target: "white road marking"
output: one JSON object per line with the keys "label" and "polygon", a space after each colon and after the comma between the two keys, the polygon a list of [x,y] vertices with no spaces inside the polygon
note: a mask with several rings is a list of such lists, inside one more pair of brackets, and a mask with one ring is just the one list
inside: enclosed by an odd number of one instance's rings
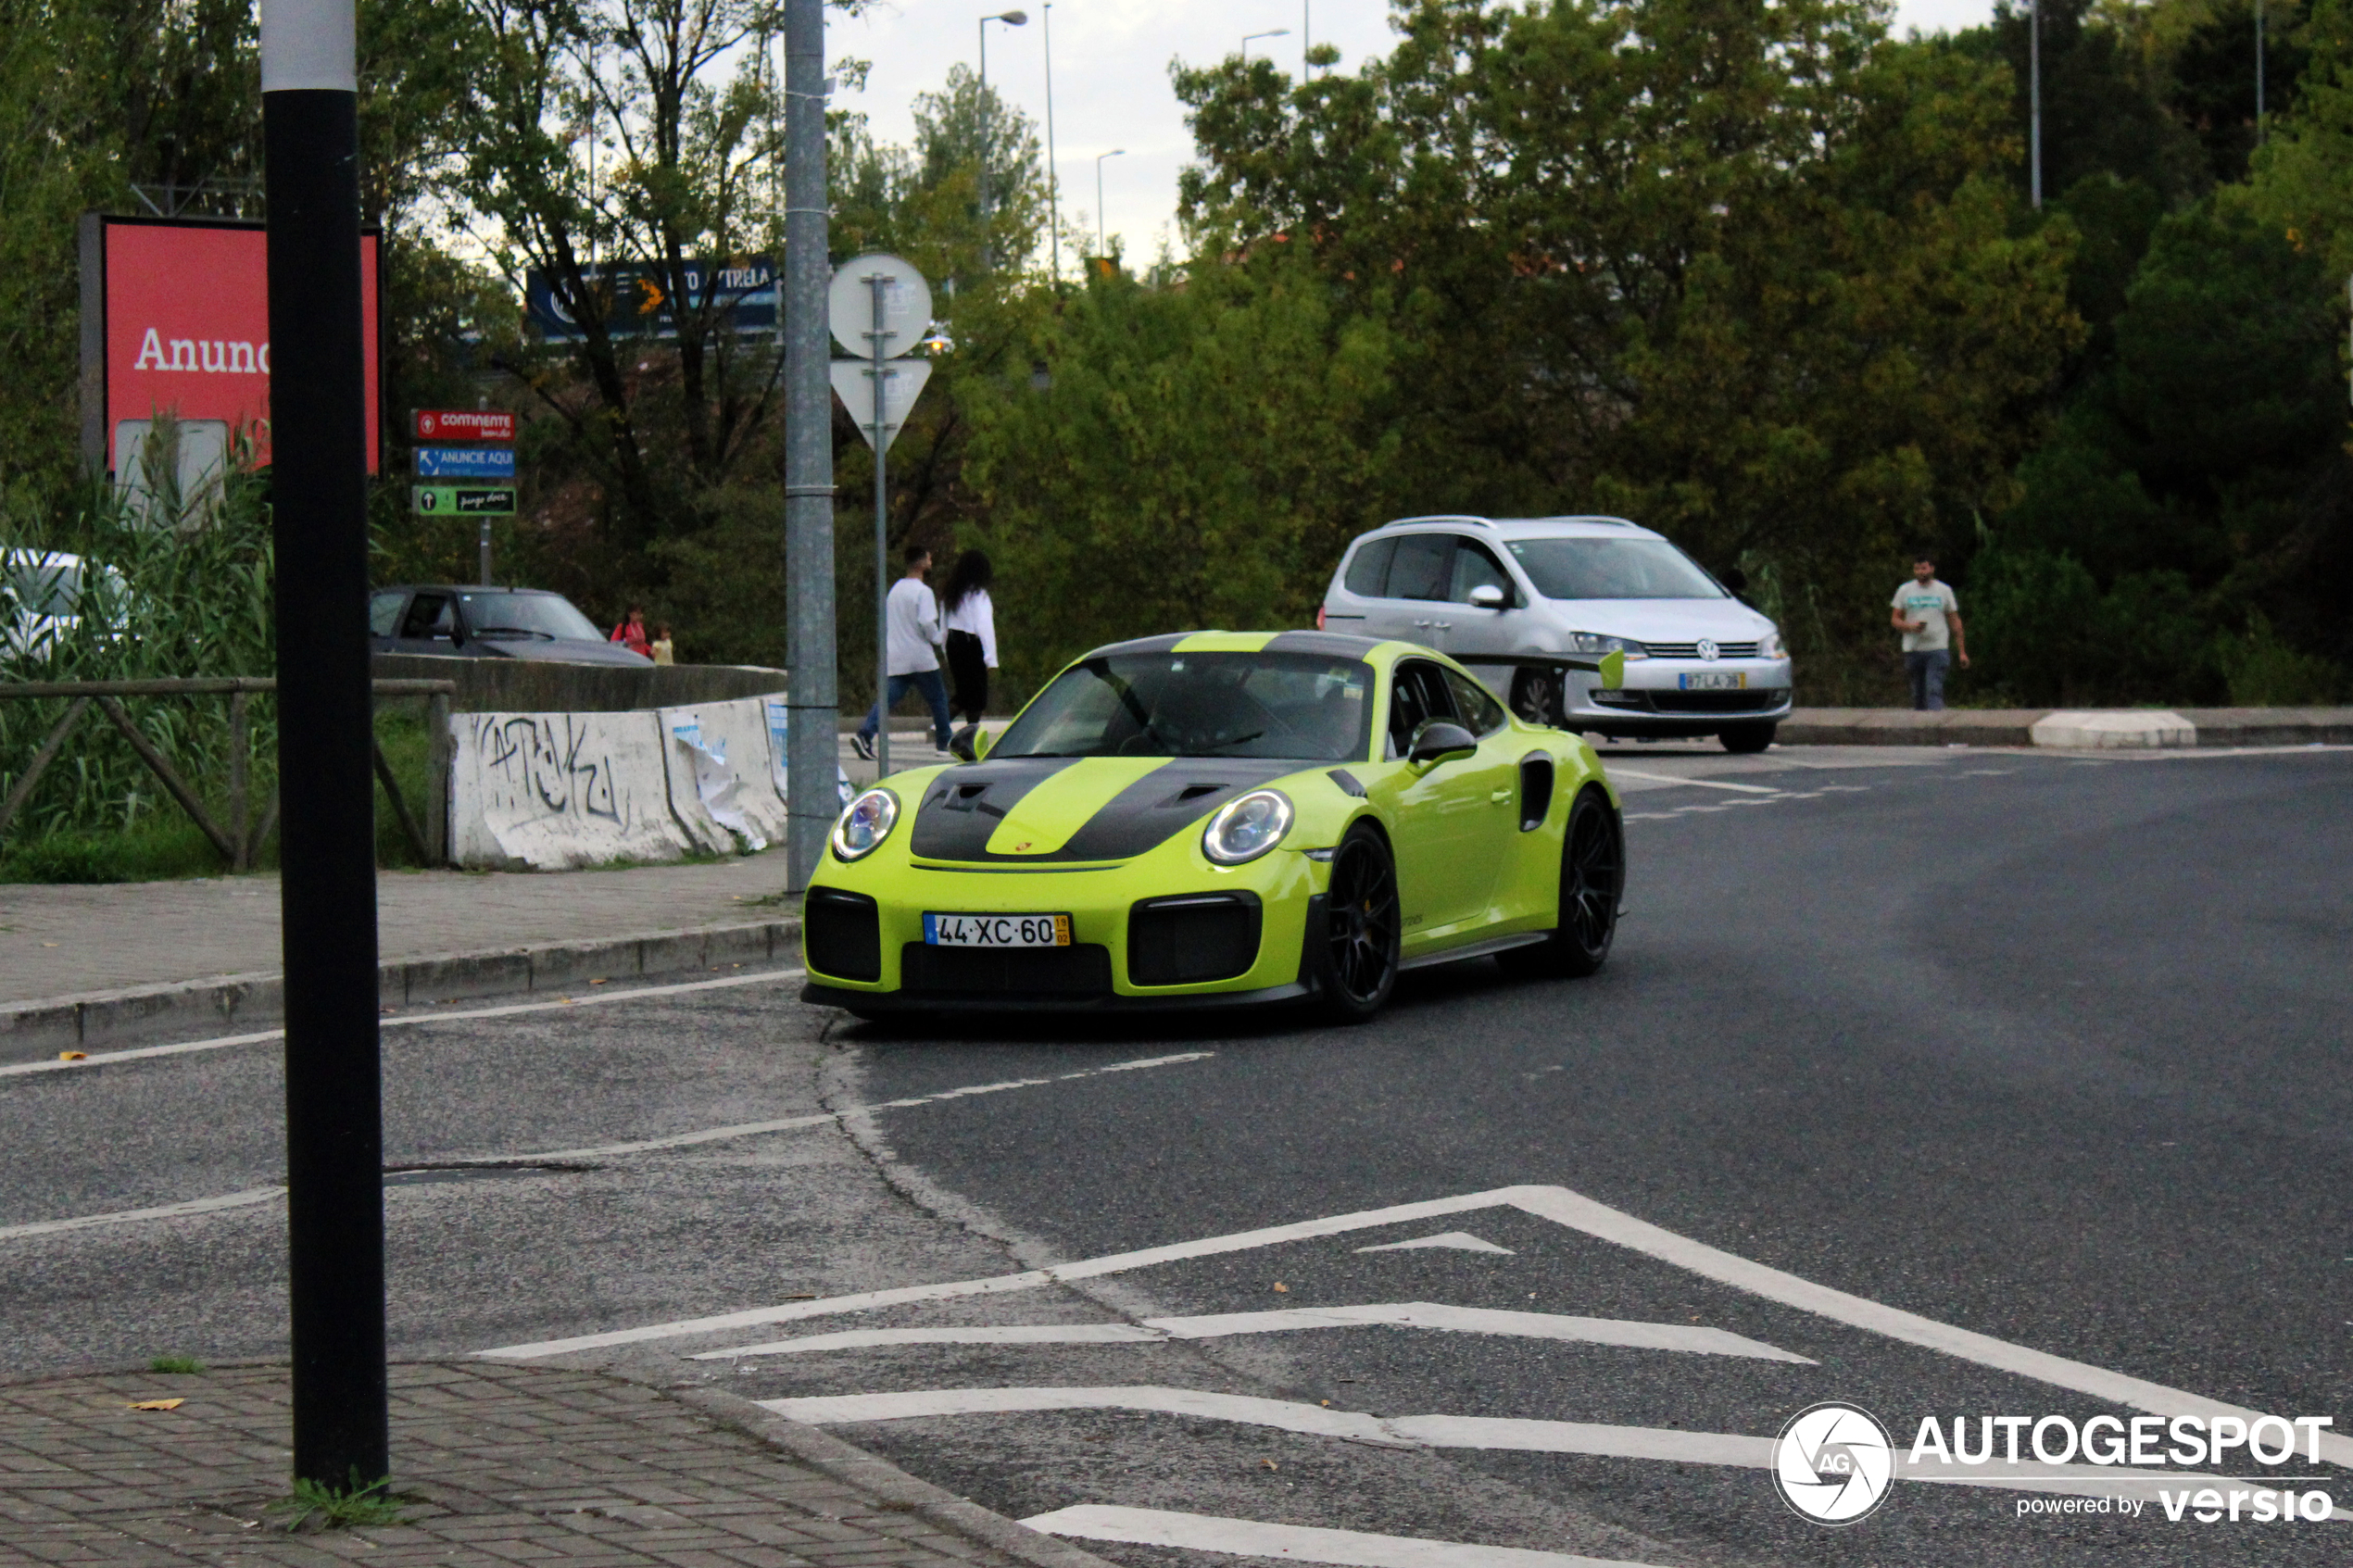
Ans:
{"label": "white road marking", "polygon": [[1060,1537],[1180,1548],[1197,1550],[1359,1568],[1646,1568],[1642,1564],[1563,1553],[1284,1524],[1090,1503],[1021,1520],[1026,1527]]}
{"label": "white road marking", "polygon": [[1777,795],[1783,792],[1772,787],[1740,784],[1713,779],[1658,774],[1605,764],[1606,771],[1613,777],[1620,776],[1662,784],[1679,784],[1760,795]]}
{"label": "white road marking", "polygon": [[[1660,1228],[1561,1186],[1526,1185],[1277,1225],[982,1279],[946,1282],[792,1303],[485,1350],[479,1354],[516,1360],[717,1332],[879,1307],[1033,1289],[1062,1280],[1098,1277],[1161,1264],[1507,1206],[1800,1311],[2001,1371],[2150,1413],[2229,1415],[2251,1422],[2264,1413],[2010,1343],[1820,1285]],[[2319,1438],[2321,1458],[2353,1469],[2353,1435],[2323,1434]]]}
{"label": "white road marking", "polygon": [[155,1207],[0,1227],[0,1240],[67,1232],[125,1223],[202,1215],[252,1206],[282,1198],[287,1190],[281,1185]]}
{"label": "white road marking", "polygon": [[[1216,1053],[1202,1051],[1131,1060],[1037,1079],[1013,1080],[963,1087],[834,1112],[824,1112],[774,1121],[727,1125],[650,1139],[521,1154],[484,1156],[477,1162],[490,1166],[619,1156],[689,1147],[833,1123],[845,1116],[904,1108],[1094,1076],[1206,1060]],[[285,1195],[284,1185],[273,1185],[168,1205],[0,1227],[0,1240],[116,1224],[201,1215],[269,1201]]]}
{"label": "white road marking", "polygon": [[[762,1400],[762,1407],[790,1418],[822,1425],[970,1415],[1087,1410],[1119,1410],[1215,1420],[1382,1446],[1553,1453],[1760,1469],[1772,1469],[1775,1439],[1763,1436],[1561,1421],[1426,1414],[1385,1418],[1312,1404],[1151,1385],[1105,1386],[952,1388]],[[2141,1495],[2233,1479],[2203,1473],[1997,1461],[1978,1467],[1929,1460],[1914,1465],[1901,1447],[1895,1452],[1894,1478],[1919,1483],[2093,1495]]]}
{"label": "white road marking", "polygon": [[[802,977],[806,971],[798,967],[709,980],[596,992],[549,1000],[427,1013],[381,1016],[379,1028],[493,1018],[559,1010],[618,1003],[730,987],[774,983]],[[184,1042],[87,1054],[75,1060],[53,1060],[0,1065],[0,1077],[98,1067],[113,1062],[182,1055],[282,1039],[285,1031],[277,1029]]]}
{"label": "white road marking", "polygon": [[1252,1312],[1144,1319],[1138,1324],[1111,1323],[886,1329],[837,1332],[701,1353],[689,1359],[710,1360],[915,1344],[1144,1343],[1335,1327],[1385,1326],[1501,1336],[1759,1359],[1814,1366],[1813,1361],[1726,1331],[1696,1326],[1414,1302],[1278,1310]]}
{"label": "white road marking", "polygon": [[1450,1231],[1426,1237],[1359,1248],[1353,1250],[1364,1253],[1426,1248],[1449,1248],[1504,1255],[1516,1255],[1512,1249],[1501,1247],[1464,1231]]}

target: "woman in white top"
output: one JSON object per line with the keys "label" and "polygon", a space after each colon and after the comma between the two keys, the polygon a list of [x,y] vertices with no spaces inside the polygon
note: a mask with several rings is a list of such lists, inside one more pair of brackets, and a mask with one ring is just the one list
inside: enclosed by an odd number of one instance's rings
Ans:
{"label": "woman in white top", "polygon": [[958,558],[946,584],[943,600],[947,659],[953,684],[952,709],[966,723],[977,723],[984,714],[988,698],[988,672],[999,665],[990,587],[994,577],[989,558],[978,549],[968,549]]}

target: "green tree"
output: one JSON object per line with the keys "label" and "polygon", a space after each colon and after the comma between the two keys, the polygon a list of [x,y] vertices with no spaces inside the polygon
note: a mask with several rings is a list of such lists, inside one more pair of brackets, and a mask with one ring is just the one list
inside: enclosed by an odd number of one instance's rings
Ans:
{"label": "green tree", "polygon": [[1394,334],[1378,312],[1342,313],[1315,270],[1275,255],[1244,266],[1200,265],[1174,286],[1100,277],[1041,321],[1000,374],[967,378],[961,403],[970,424],[968,475],[988,515],[988,543],[998,569],[1007,674],[1015,686],[1033,684],[1090,645],[1177,628],[1252,629],[1295,625],[1311,617],[1330,561],[1387,487],[1399,440],[1380,416],[1390,401]]}

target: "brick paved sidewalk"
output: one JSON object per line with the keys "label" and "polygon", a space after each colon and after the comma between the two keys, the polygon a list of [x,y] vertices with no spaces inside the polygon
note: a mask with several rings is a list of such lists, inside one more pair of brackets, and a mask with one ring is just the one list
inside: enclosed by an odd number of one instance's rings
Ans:
{"label": "brick paved sidewalk", "polygon": [[[283,1366],[243,1366],[193,1375],[102,1374],[0,1386],[0,1562],[122,1565],[552,1562],[580,1568],[653,1564],[742,1568],[1110,1568],[1100,1558],[951,1497],[835,1439],[723,1393],[661,1391],[597,1372],[469,1361],[396,1365],[392,1379],[394,1489],[410,1499],[403,1524],[291,1533],[269,1502],[288,1494],[288,1388]],[[176,1411],[132,1411],[132,1401],[182,1398]]]}

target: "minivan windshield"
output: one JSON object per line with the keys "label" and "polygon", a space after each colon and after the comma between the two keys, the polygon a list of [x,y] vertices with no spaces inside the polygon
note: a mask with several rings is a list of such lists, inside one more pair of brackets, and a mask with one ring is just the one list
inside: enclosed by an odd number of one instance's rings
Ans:
{"label": "minivan windshield", "polygon": [[988,757],[1227,757],[1334,762],[1363,759],[1368,747],[1374,671],[1362,661],[1303,654],[1165,652],[1100,656],[1067,670],[1036,698],[989,751]]}
{"label": "minivan windshield", "polygon": [[1726,592],[1676,546],[1661,539],[1567,536],[1511,540],[1506,546],[1538,592],[1551,599],[1720,599]]}
{"label": "minivan windshield", "polygon": [[557,640],[603,641],[599,630],[565,598],[551,593],[477,592],[459,594],[467,627],[473,634],[496,640],[502,635],[536,635]]}

